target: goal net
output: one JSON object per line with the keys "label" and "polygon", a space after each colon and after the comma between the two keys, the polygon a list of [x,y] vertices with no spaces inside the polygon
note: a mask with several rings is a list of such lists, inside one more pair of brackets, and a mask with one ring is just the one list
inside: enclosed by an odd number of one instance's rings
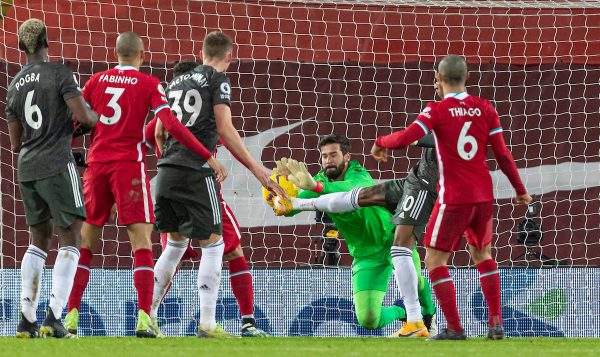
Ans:
{"label": "goal net", "polygon": [[[501,268],[504,323],[510,336],[599,336],[600,222],[600,41],[597,36],[600,10],[593,1],[330,1],[316,2],[298,1],[92,0],[84,1],[2,0],[0,67],[0,114],[3,118],[7,86],[25,62],[24,54],[18,50],[17,27],[31,16],[42,19],[48,27],[50,60],[65,62],[78,75],[82,87],[92,74],[116,65],[112,49],[118,32],[135,31],[143,37],[147,52],[143,70],[167,83],[172,77],[172,65],[181,59],[200,59],[201,42],[206,32],[219,29],[234,38],[236,62],[227,71],[233,85],[232,110],[234,123],[252,154],[270,167],[283,156],[305,161],[313,174],[319,170],[318,138],[334,132],[350,137],[352,157],[365,165],[377,181],[404,177],[420,156],[420,149],[396,150],[388,163],[378,165],[368,153],[376,137],[407,126],[427,103],[434,99],[434,65],[444,54],[464,54],[469,65],[468,93],[489,98],[499,111],[506,139],[525,184],[535,200],[532,212],[512,204],[513,189],[490,156],[497,208],[494,223],[495,256]],[[315,214],[304,213],[293,218],[277,218],[262,200],[259,183],[223,148],[217,156],[229,168],[230,176],[222,188],[224,199],[231,206],[241,226],[243,250],[253,269],[257,325],[276,335],[385,335],[398,326],[381,331],[368,331],[358,327],[352,305],[350,258],[345,242],[323,238],[328,225],[315,220]],[[80,335],[132,335],[137,310],[132,280],[132,255],[124,227],[109,225],[103,230],[103,242],[92,263],[92,273],[81,310]],[[20,263],[30,239],[16,180],[17,156],[10,151],[6,120],[0,120],[1,229],[0,335],[14,334],[19,309]],[[194,335],[199,310],[193,261],[184,263],[159,313],[161,325],[168,335]],[[468,252],[463,248],[450,259],[458,293],[459,308],[468,335],[482,335],[486,330],[486,311],[475,270],[470,269]],[[224,269],[217,316],[232,333],[239,329],[239,311]],[[49,293],[51,275],[47,268],[42,285],[40,314]],[[396,303],[400,296],[391,281],[385,304]],[[156,174],[156,157],[148,156],[151,177]],[[78,141],[77,150],[82,152],[89,144],[89,138]],[[155,258],[161,253],[157,235],[153,237]],[[46,264],[52,266],[56,253],[56,242]]]}

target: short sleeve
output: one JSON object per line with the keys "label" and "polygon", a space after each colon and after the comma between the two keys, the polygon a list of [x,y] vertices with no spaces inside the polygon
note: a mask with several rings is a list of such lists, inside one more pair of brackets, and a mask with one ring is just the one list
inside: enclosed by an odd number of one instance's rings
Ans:
{"label": "short sleeve", "polygon": [[73,72],[65,65],[60,65],[57,74],[57,83],[59,92],[65,101],[78,96],[82,95],[81,90]]}
{"label": "short sleeve", "polygon": [[490,128],[489,133],[490,136],[495,134],[502,133],[503,130],[501,125],[500,122],[499,116],[497,112],[493,106],[488,100],[487,102],[487,106],[488,110],[487,111],[490,125],[489,128]]}
{"label": "short sleeve", "polygon": [[155,114],[159,111],[166,108],[166,109],[170,108],[169,105],[164,88],[156,77],[150,77],[150,86],[151,86],[150,90],[152,91],[150,97],[150,106]]}
{"label": "short sleeve", "polygon": [[427,105],[417,117],[414,123],[420,126],[423,130],[426,136],[434,128],[435,124],[435,119],[437,115],[437,106],[435,102],[432,102]]}
{"label": "short sleeve", "polygon": [[213,105],[221,104],[225,104],[230,105],[231,99],[231,88],[230,81],[224,73],[220,72],[215,72],[211,80],[211,84],[210,89],[213,102]]}

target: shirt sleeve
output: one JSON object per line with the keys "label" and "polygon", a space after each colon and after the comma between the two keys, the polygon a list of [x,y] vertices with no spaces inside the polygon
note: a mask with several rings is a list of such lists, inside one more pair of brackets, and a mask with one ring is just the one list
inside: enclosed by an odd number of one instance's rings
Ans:
{"label": "shirt sleeve", "polygon": [[231,88],[230,81],[224,73],[220,72],[215,72],[212,78],[210,90],[213,102],[213,105],[221,104],[225,104],[230,105],[231,99]]}
{"label": "shirt sleeve", "polygon": [[91,107],[92,100],[91,99],[96,80],[96,76],[94,74],[86,83],[83,89],[82,88],[82,93],[84,100],[87,104],[87,105]]}
{"label": "shirt sleeve", "polygon": [[378,146],[390,149],[397,149],[405,147],[411,144],[415,141],[430,133],[434,126],[434,121],[436,109],[436,103],[432,102],[420,113],[412,124],[408,126],[405,130],[397,131],[389,135],[376,138],[376,143]]}
{"label": "shirt sleeve", "polygon": [[159,111],[163,109],[170,109],[170,107],[166,95],[165,91],[158,79],[154,77],[150,77],[151,79],[150,84],[151,88],[150,105],[151,109],[153,110],[155,114]]}
{"label": "shirt sleeve", "polygon": [[489,135],[491,136],[503,132],[502,125],[501,127],[499,116],[497,112],[490,102],[488,100],[487,104],[489,120],[490,120],[490,128]]}
{"label": "shirt sleeve", "polygon": [[59,91],[65,101],[78,96],[82,95],[81,90],[73,72],[65,65],[61,65],[57,73],[57,83]]}
{"label": "shirt sleeve", "polygon": [[417,117],[414,122],[416,124],[420,126],[424,132],[424,136],[430,133],[430,131],[434,129],[436,116],[437,116],[437,103],[433,102],[427,105]]}

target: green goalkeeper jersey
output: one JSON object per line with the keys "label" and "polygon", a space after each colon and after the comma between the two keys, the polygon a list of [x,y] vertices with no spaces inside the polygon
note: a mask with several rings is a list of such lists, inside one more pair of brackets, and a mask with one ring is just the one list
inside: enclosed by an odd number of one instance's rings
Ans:
{"label": "green goalkeeper jersey", "polygon": [[[383,207],[366,207],[358,210],[339,214],[331,213],[326,214],[331,218],[346,241],[350,254],[355,258],[388,259],[393,241],[393,234],[395,227],[391,222],[392,216],[388,210]],[[304,190],[299,193],[298,198],[314,198],[324,194],[336,192],[346,192],[359,187],[367,187],[375,185],[375,181],[364,167],[357,161],[349,161],[347,170],[342,181],[330,181],[322,170],[314,176],[315,180],[323,183],[323,191],[320,193]],[[298,213],[293,211],[291,215]]]}

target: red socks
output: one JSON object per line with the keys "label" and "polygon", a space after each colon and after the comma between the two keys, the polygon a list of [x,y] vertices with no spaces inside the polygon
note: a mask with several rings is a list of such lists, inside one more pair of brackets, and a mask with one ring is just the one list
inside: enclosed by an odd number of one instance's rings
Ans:
{"label": "red socks", "polygon": [[494,327],[495,323],[502,324],[501,311],[500,277],[496,262],[492,259],[488,259],[479,263],[476,266],[480,274],[480,279],[482,291],[488,306],[489,311],[488,318],[490,327]]}
{"label": "red socks", "polygon": [[150,314],[154,284],[154,273],[153,268],[154,264],[152,251],[149,249],[139,249],[134,252],[134,272],[133,274],[134,286],[137,291],[138,301],[138,309],[144,311],[148,314]]}
{"label": "red socks", "polygon": [[447,321],[447,325],[449,329],[455,332],[461,333],[463,332],[457,307],[455,287],[447,266],[440,266],[430,271],[429,277],[437,299],[440,304],[443,313]]}
{"label": "red socks", "polygon": [[70,311],[74,308],[80,310],[80,306],[83,294],[87,286],[89,281],[90,271],[90,264],[93,257],[93,253],[89,249],[85,248],[80,248],[80,256],[75,276],[72,290],[68,300],[68,311]]}
{"label": "red socks", "polygon": [[240,309],[241,317],[252,317],[254,311],[253,300],[254,296],[252,278],[246,259],[242,256],[229,262],[230,281],[232,290],[237,300]]}

